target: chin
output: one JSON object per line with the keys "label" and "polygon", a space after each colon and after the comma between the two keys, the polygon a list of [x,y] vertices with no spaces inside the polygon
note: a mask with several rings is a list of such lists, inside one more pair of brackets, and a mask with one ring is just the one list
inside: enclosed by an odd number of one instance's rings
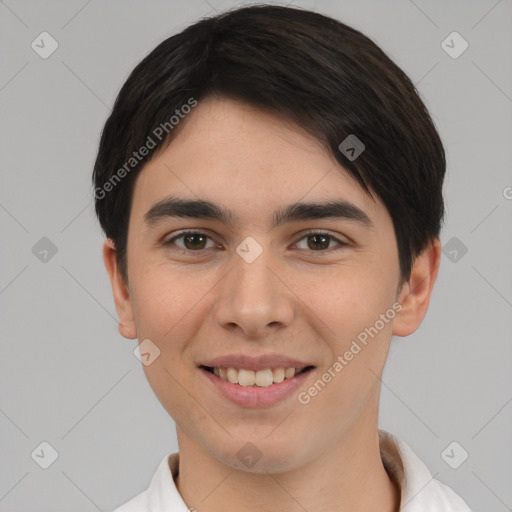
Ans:
{"label": "chin", "polygon": [[303,443],[298,439],[295,443],[289,436],[286,440],[282,437],[278,436],[274,438],[267,431],[260,436],[246,436],[235,439],[231,439],[227,442],[226,450],[220,453],[215,449],[210,452],[219,459],[225,465],[241,471],[259,474],[274,473],[281,473],[295,469],[301,465],[300,460],[303,456],[298,453],[298,447],[304,447]]}

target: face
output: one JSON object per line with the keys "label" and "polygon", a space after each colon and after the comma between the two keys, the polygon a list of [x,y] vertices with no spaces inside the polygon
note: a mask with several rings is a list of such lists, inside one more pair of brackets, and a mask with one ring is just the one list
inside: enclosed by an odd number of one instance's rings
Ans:
{"label": "face", "polygon": [[[115,260],[105,245],[107,267],[111,276],[122,335],[146,342],[152,359],[159,349],[159,355],[143,369],[155,394],[176,423],[180,435],[231,467],[244,467],[237,452],[249,441],[265,456],[266,471],[297,467],[329,451],[341,438],[353,438],[377,420],[380,380],[392,334],[404,335],[413,331],[420,323],[424,310],[405,316],[406,306],[397,304],[408,300],[408,285],[399,293],[399,262],[394,228],[389,214],[381,202],[371,199],[322,146],[301,128],[242,103],[224,98],[201,101],[182,123],[175,140],[144,167],[136,181],[129,224],[127,254],[129,286],[125,287],[115,267]],[[303,373],[268,386],[246,386],[229,382],[201,367],[238,368],[241,381],[255,377],[261,385],[271,376],[280,381],[281,367],[313,367]],[[180,216],[172,205],[161,205],[170,198],[190,201],[205,200],[231,213],[227,219],[188,208],[193,217]],[[280,216],[291,204],[341,202],[343,207],[327,216],[296,215]]]}

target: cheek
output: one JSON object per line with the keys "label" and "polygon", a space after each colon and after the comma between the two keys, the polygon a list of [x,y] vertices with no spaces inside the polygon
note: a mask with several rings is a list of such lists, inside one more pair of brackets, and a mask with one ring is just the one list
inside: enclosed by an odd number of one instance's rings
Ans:
{"label": "cheek", "polygon": [[133,292],[132,300],[135,322],[140,343],[146,339],[151,340],[159,350],[159,355],[149,365],[142,365],[147,380],[159,401],[171,416],[179,418],[184,415],[191,405],[184,396],[183,383],[190,382],[191,366],[187,351],[200,323],[196,321],[199,310],[197,304],[204,292],[188,278],[181,277],[179,272],[166,270],[160,265],[145,268],[133,281]]}
{"label": "cheek", "polygon": [[328,278],[314,279],[309,276],[302,284],[304,302],[315,314],[307,313],[330,350],[332,360],[329,365],[338,359],[337,370],[331,367],[331,374],[337,375],[329,386],[330,391],[323,396],[327,405],[330,400],[335,400],[343,411],[360,409],[356,402],[374,395],[377,379],[376,375],[380,375],[385,363],[391,338],[392,324],[395,313],[393,306],[395,294],[394,274],[385,270],[374,263],[340,268],[337,272],[331,272]]}
{"label": "cheek", "polygon": [[315,323],[325,343],[331,350],[331,359],[318,375],[318,379],[327,383],[315,381],[312,387],[301,390],[304,394],[311,398],[311,408],[305,407],[303,412],[321,411],[322,421],[348,426],[367,410],[369,403],[378,399],[379,379],[386,361],[395,311],[392,307],[394,300],[394,284],[391,278],[370,267],[358,268],[354,266],[338,272],[329,279],[318,281],[316,287],[310,278],[303,283],[304,302],[315,314],[308,313],[311,322]]}
{"label": "cheek", "polygon": [[179,271],[164,271],[163,267],[158,265],[144,269],[134,281],[132,300],[135,320],[139,336],[164,341],[172,338],[182,330],[188,315],[192,314],[194,304],[198,301],[201,290],[189,279],[180,276]]}
{"label": "cheek", "polygon": [[297,294],[316,316],[326,324],[326,331],[332,338],[338,335],[345,341],[347,337],[357,335],[360,330],[374,323],[393,303],[395,287],[388,274],[375,268],[365,265],[358,266],[351,265],[341,267],[335,272],[332,268],[323,273],[317,272],[315,276],[309,274],[297,281],[297,286],[293,289],[298,290]]}

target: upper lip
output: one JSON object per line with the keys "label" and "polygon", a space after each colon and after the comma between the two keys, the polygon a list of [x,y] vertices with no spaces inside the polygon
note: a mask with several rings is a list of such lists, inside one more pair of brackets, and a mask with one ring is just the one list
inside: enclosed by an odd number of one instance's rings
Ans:
{"label": "upper lip", "polygon": [[207,366],[209,367],[245,369],[256,371],[267,369],[285,368],[303,368],[309,366],[314,366],[309,363],[282,355],[274,354],[265,354],[258,356],[252,356],[241,354],[227,354],[210,359],[199,363],[199,366]]}

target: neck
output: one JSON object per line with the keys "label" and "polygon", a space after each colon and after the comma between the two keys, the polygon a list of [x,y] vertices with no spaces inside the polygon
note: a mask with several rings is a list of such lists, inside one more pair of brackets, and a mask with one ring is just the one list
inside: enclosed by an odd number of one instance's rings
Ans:
{"label": "neck", "polygon": [[240,470],[224,464],[177,427],[180,456],[179,463],[179,474],[175,479],[176,487],[187,505],[201,512],[218,512],[230,509],[252,512],[273,511],[279,508],[280,512],[302,512],[306,511],[329,512],[336,510],[342,512],[366,512],[373,509],[382,512],[398,512],[400,504],[400,489],[388,475],[381,458],[377,425],[372,431],[362,431],[358,425],[354,432],[345,433],[332,448],[299,466],[284,472],[268,472],[258,473]]}

